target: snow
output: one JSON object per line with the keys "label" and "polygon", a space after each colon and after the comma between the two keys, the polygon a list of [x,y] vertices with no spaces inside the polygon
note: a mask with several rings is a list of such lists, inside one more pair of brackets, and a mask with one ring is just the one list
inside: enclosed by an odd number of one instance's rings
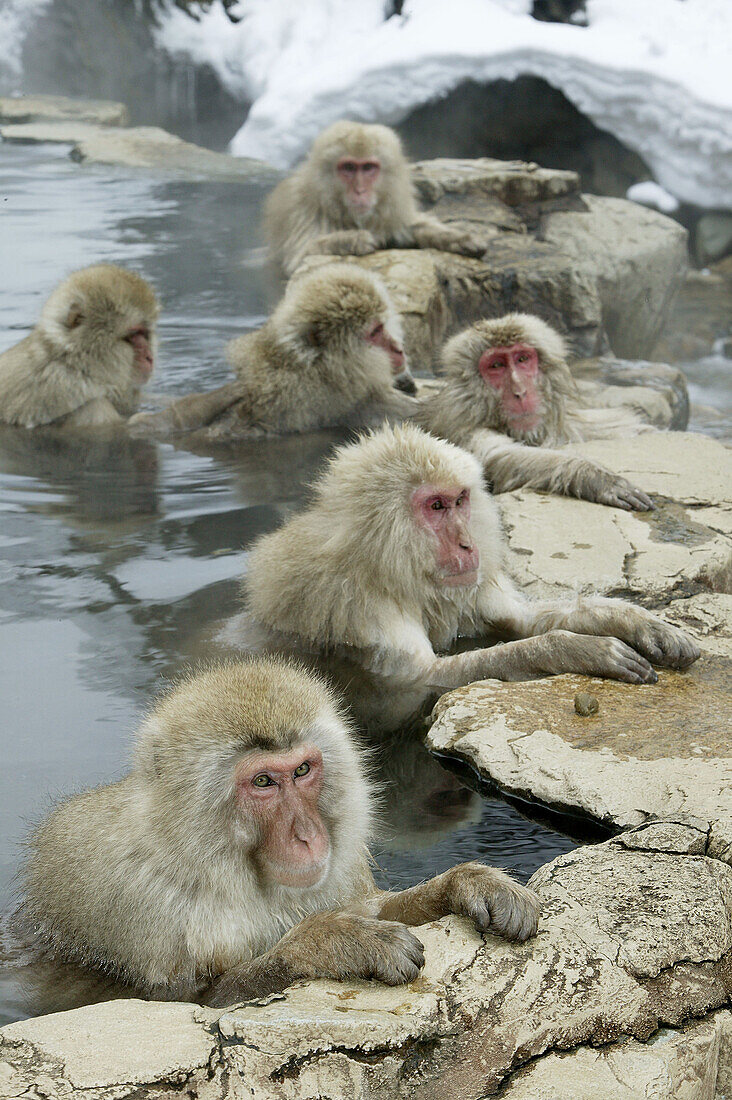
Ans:
{"label": "snow", "polygon": [[211,63],[230,92],[252,105],[245,123],[232,141],[231,152],[288,167],[304,154],[315,135],[329,123],[343,117],[397,124],[418,106],[444,96],[467,79],[484,82],[526,74],[540,76],[563,91],[579,110],[644,158],[661,187],[677,199],[708,207],[732,208],[732,67],[729,62],[732,33],[731,0],[587,0],[589,26],[543,23],[530,18],[528,0],[406,0],[402,16],[384,20],[385,0],[239,0],[240,23],[232,25],[217,4],[196,23],[174,8],[162,20],[157,39],[166,49]]}
{"label": "snow", "polygon": [[653,181],[644,181],[633,185],[627,190],[626,197],[630,200],[667,214],[671,214],[678,210],[679,206],[678,200]]}

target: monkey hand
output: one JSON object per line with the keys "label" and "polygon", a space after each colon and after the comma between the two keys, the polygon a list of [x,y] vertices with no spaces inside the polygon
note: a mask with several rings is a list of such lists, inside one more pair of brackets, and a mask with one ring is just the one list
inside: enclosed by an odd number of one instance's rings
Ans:
{"label": "monkey hand", "polygon": [[678,628],[669,625],[652,615],[637,608],[630,609],[630,615],[626,607],[624,616],[617,625],[616,633],[651,662],[662,667],[685,669],[699,658],[700,650],[694,641]]}
{"label": "monkey hand", "polygon": [[659,677],[646,658],[617,637],[577,633],[567,630],[552,630],[541,636],[530,639],[532,643],[545,643],[546,647],[541,659],[541,669],[537,663],[536,671],[554,674],[570,672],[619,680],[630,683],[655,683]]}
{"label": "monkey hand", "polygon": [[601,504],[626,510],[648,511],[655,510],[655,506],[649,496],[641,490],[637,488],[624,478],[604,471],[598,471],[599,475],[592,490],[588,493],[587,498]]}
{"label": "monkey hand", "polygon": [[392,986],[413,981],[424,964],[424,951],[421,943],[402,923],[361,916],[344,911],[330,911],[316,914],[305,919],[288,934],[278,947],[285,952],[294,950],[296,959],[295,964],[302,972],[298,975],[304,978],[327,977],[337,980],[360,979],[376,979]]}
{"label": "monkey hand", "polygon": [[456,867],[445,874],[446,907],[448,911],[463,915],[473,920],[479,931],[488,932],[522,942],[536,934],[540,912],[540,900],[533,891],[516,882],[502,871],[476,863],[467,863]]}
{"label": "monkey hand", "polygon": [[379,244],[375,236],[369,230],[342,230],[322,236],[313,241],[307,253],[342,255],[355,255],[360,256],[369,254],[379,249]]}

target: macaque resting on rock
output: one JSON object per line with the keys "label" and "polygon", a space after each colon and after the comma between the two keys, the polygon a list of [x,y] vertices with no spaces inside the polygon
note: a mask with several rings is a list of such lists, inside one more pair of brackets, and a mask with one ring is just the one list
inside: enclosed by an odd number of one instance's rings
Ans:
{"label": "macaque resting on rock", "polygon": [[154,370],[155,330],[159,308],[153,289],[141,276],[107,263],[84,268],[65,278],[50,295],[32,332],[16,345],[0,355],[0,422],[29,429],[47,425],[71,429],[95,427],[121,423],[138,407],[140,390]]}
{"label": "macaque resting on rock", "polygon": [[445,224],[419,210],[409,168],[398,135],[387,126],[339,120],[316,137],[306,161],[276,187],[267,201],[265,212],[265,232],[273,260],[289,278],[305,257],[312,254],[363,255],[385,248],[424,247],[475,256],[483,255],[489,243],[487,235]]}
{"label": "macaque resting on rock", "polygon": [[647,431],[647,425],[629,410],[585,408],[566,360],[566,350],[561,336],[538,317],[516,313],[493,320],[481,320],[448,341],[442,352],[445,387],[425,400],[415,420],[431,432],[471,451],[482,462],[486,478],[496,493],[523,487],[553,492],[630,510],[652,510],[652,500],[624,478],[591,461],[551,449],[572,442]]}
{"label": "macaque resting on rock", "polygon": [[[257,539],[251,551],[244,584],[247,612],[230,623],[224,639],[230,643],[295,654],[327,671],[342,687],[359,722],[369,729],[396,729],[438,694],[482,678],[519,680],[569,672],[608,677],[636,684],[657,681],[651,664],[683,669],[699,657],[698,647],[679,630],[623,600],[595,597],[572,600],[527,601],[505,573],[505,547],[496,504],[483,486],[481,466],[472,455],[407,423],[393,428],[385,427],[337,451],[314,489],[313,504],[277,531]],[[447,656],[459,637],[492,635],[517,640]]]}
{"label": "macaque resting on rock", "polygon": [[129,993],[157,999],[200,1000],[215,1007],[263,997],[304,978],[375,979],[394,985],[415,980],[424,961],[422,943],[407,929],[454,912],[468,917],[481,929],[521,942],[536,933],[539,911],[537,896],[502,872],[477,863],[462,864],[419,886],[394,894],[378,891],[371,877],[367,847],[374,801],[347,718],[327,686],[316,676],[271,658],[220,666],[184,680],[155,706],[139,730],[132,772],[123,780],[79,794],[58,806],[30,837],[24,900],[14,922],[32,944],[55,959],[98,970],[129,987]]}
{"label": "macaque resting on rock", "polygon": [[301,432],[334,426],[366,426],[378,424],[386,415],[398,419],[416,412],[418,401],[407,395],[416,391],[403,350],[401,322],[379,277],[354,266],[334,263],[295,280],[262,329],[231,341],[226,353],[238,379],[212,392],[183,397],[160,413],[138,414],[130,424],[135,432],[163,435],[206,428],[201,437],[214,442],[266,434]]}

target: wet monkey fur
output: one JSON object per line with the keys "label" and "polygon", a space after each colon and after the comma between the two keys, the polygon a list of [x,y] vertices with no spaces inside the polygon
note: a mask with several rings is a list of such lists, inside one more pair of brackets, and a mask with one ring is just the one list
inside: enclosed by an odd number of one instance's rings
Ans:
{"label": "wet monkey fur", "polygon": [[479,929],[522,941],[536,932],[540,904],[534,894],[501,872],[477,863],[462,864],[421,885],[395,894],[378,891],[370,874],[367,845],[371,828],[373,794],[348,719],[330,690],[317,676],[273,658],[218,666],[183,680],[157,703],[139,728],[132,771],[121,781],[87,791],[60,804],[30,837],[25,875],[25,898],[14,922],[39,951],[109,976],[136,994],[159,999],[196,1000],[218,1007],[276,992],[301,978],[375,979],[394,985],[416,979],[424,960],[422,944],[408,928],[453,912],[472,918]]}
{"label": "wet monkey fur", "polygon": [[288,278],[306,256],[317,253],[339,255],[364,255],[383,248],[432,248],[469,255],[483,255],[489,240],[473,230],[450,226],[419,210],[408,164],[396,132],[384,125],[339,121],[328,127],[315,140],[305,161],[271,193],[265,208],[265,234],[273,261]]}
{"label": "wet monkey fur", "polygon": [[647,510],[654,507],[649,497],[625,479],[591,461],[562,453],[554,448],[570,442],[638,433],[648,427],[629,410],[585,408],[567,363],[566,350],[561,335],[536,316],[516,313],[492,320],[481,320],[447,341],[441,355],[446,386],[423,402],[416,419],[424,428],[471,451],[483,464],[485,476],[496,493],[523,487],[551,491],[629,510]]}
{"label": "wet monkey fur", "polygon": [[[357,719],[368,730],[398,728],[430,700],[445,691],[486,677],[517,681],[566,671],[647,684],[658,678],[650,663],[682,669],[699,657],[699,650],[683,633],[648,612],[622,600],[595,597],[567,600],[528,601],[517,589],[505,569],[506,552],[496,504],[484,487],[480,463],[470,454],[407,423],[381,429],[337,450],[314,489],[312,504],[277,530],[256,540],[250,552],[244,587],[246,610],[226,627],[226,641],[241,647],[295,654],[328,673],[343,690]],[[449,655],[459,637],[506,637],[506,643]]]}
{"label": "wet monkey fur", "polygon": [[61,282],[50,295],[32,332],[21,342],[0,355],[0,422],[27,428],[51,425],[65,429],[88,428],[118,424],[135,412],[141,389],[153,371],[156,346],[155,330],[159,308],[153,289],[142,277],[111,264],[100,264],[76,271]]}
{"label": "wet monkey fur", "polygon": [[234,340],[227,347],[227,355],[237,379],[207,394],[194,394],[180,399],[160,413],[138,414],[130,425],[136,434],[166,435],[201,429],[207,441],[309,431],[332,426],[359,427],[376,425],[385,417],[400,419],[415,412],[419,403],[409,395],[416,390],[403,349],[401,321],[380,278],[351,264],[333,263],[292,281],[286,293],[262,329]]}

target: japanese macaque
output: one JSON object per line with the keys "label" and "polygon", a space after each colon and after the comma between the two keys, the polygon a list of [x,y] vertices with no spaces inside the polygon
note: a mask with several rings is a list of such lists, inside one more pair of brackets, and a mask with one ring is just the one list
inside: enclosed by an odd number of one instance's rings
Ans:
{"label": "japanese macaque", "polygon": [[32,333],[0,356],[0,422],[28,428],[50,425],[65,428],[88,428],[120,423],[138,407],[141,388],[153,372],[156,343],[154,331],[160,309],[152,288],[141,276],[107,263],[81,269],[64,279],[51,294]]}
{"label": "japanese macaque", "polygon": [[416,391],[402,346],[401,322],[379,277],[351,265],[333,263],[295,280],[263,328],[233,340],[226,349],[238,380],[209,393],[184,397],[159,414],[138,414],[131,423],[133,430],[163,434],[206,428],[205,437],[213,441],[265,434],[302,432],[332,426],[366,426],[380,423],[385,416],[399,418],[415,413],[419,403],[407,394]]}
{"label": "japanese macaque", "polygon": [[[313,504],[278,530],[257,540],[251,549],[244,585],[247,612],[228,626],[228,642],[295,654],[327,671],[344,691],[359,722],[368,730],[398,728],[441,692],[484,678],[519,680],[566,672],[603,676],[637,684],[654,682],[658,677],[651,664],[683,669],[699,657],[698,647],[681,632],[642,609],[613,598],[527,601],[506,574],[504,545],[497,506],[483,486],[481,464],[470,454],[409,424],[382,429],[337,450],[314,490]],[[518,639],[446,656],[461,635]]]}
{"label": "japanese macaque", "polygon": [[424,960],[422,943],[406,928],[456,912],[472,919],[479,929],[522,941],[535,934],[540,909],[536,896],[500,871],[473,862],[459,866],[420,886],[395,894],[377,891],[371,876],[367,849],[373,801],[362,758],[342,708],[321,680],[306,671],[268,658],[219,666],[184,680],[156,705],[140,728],[132,772],[120,781],[76,796],[57,807],[30,839],[24,901],[15,922],[39,947],[57,959],[101,971],[145,997],[198,1000],[217,1007],[277,992],[299,978],[370,979],[396,984],[415,980]]}
{"label": "japanese macaque", "polygon": [[273,260],[288,278],[309,254],[364,255],[383,248],[422,247],[479,256],[485,252],[489,242],[473,230],[450,226],[419,210],[409,169],[398,135],[387,126],[340,121],[327,128],[315,140],[306,161],[276,187],[268,199],[265,212],[265,232]]}
{"label": "japanese macaque", "polygon": [[566,443],[623,434],[636,434],[647,427],[628,409],[592,409],[584,407],[566,360],[566,350],[561,336],[538,317],[517,313],[493,320],[481,320],[448,341],[442,352],[445,387],[425,400],[416,419],[426,429],[471,451],[483,464],[484,473],[494,492],[498,493],[522,487],[554,492],[628,510],[648,510],[654,507],[649,497],[622,477],[593,462],[552,449]]}

